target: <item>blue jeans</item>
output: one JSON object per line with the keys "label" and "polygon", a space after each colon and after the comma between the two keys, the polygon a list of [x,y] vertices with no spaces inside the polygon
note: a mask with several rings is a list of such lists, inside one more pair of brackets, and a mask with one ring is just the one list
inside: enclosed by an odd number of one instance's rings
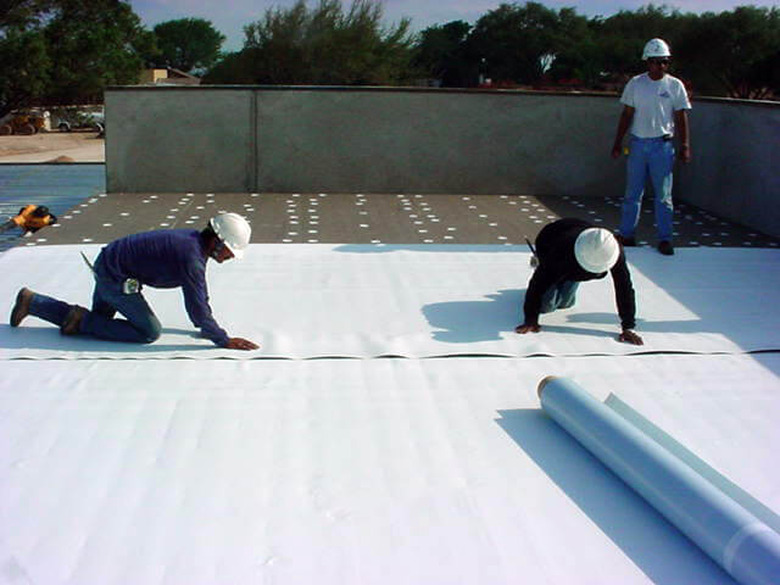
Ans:
{"label": "blue jeans", "polygon": [[61,327],[68,313],[72,307],[72,305],[45,295],[35,293],[30,301],[29,314],[49,322],[59,327]]}
{"label": "blue jeans", "polygon": [[[95,263],[95,286],[91,311],[85,314],[80,325],[80,333],[88,334],[101,339],[124,342],[151,343],[160,337],[161,325],[141,293],[124,294],[121,281],[115,281],[106,275],[100,256]],[[72,305],[45,295],[35,293],[30,305],[30,314],[61,327]],[[121,313],[127,319],[114,319],[117,312]]]}
{"label": "blue jeans", "polygon": [[672,241],[672,231],[673,206],[672,199],[673,169],[675,150],[672,141],[659,138],[642,139],[632,135],[629,142],[629,153],[627,163],[627,182],[622,209],[622,215],[619,230],[620,234],[628,239],[634,237],[639,218],[646,180],[649,174],[655,195],[655,216],[658,241]]}
{"label": "blue jeans", "polygon": [[540,313],[549,313],[559,309],[566,309],[571,307],[575,304],[576,298],[576,293],[580,282],[572,281],[564,281],[554,285],[547,290],[542,297],[540,309]]}

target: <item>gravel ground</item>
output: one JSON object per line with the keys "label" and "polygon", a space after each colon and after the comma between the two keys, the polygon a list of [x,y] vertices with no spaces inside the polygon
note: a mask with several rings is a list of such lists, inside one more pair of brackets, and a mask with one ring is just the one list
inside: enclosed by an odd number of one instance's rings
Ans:
{"label": "gravel ground", "polygon": [[42,132],[31,136],[0,136],[0,163],[86,162],[105,163],[105,140],[98,137],[96,131],[63,133],[57,132],[46,133]]}

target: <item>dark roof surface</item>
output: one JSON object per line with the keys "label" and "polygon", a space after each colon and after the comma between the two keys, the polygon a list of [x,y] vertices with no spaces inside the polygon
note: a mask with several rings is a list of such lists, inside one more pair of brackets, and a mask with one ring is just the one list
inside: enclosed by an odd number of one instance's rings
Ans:
{"label": "dark roof surface", "polygon": [[[5,216],[16,214],[21,206],[31,203],[48,206],[59,218],[59,225],[31,235],[20,241],[26,244],[62,244],[86,242],[104,243],[127,234],[151,229],[201,227],[218,211],[234,211],[246,216],[253,225],[253,243],[523,244],[526,238],[533,240],[543,225],[561,217],[580,217],[612,230],[619,223],[620,198],[577,198],[565,196],[432,194],[254,193],[187,193],[185,185],[178,194],[105,194],[104,165],[0,165],[0,213]],[[720,218],[689,204],[677,202],[674,221],[676,246],[751,247],[779,247],[780,240]],[[637,238],[640,245],[655,245],[652,198],[646,198]],[[19,242],[17,233],[6,233],[0,244],[0,250]]]}

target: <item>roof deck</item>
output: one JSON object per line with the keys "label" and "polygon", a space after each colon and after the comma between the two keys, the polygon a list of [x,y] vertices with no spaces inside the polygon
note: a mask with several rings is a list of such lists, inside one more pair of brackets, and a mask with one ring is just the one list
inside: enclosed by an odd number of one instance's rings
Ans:
{"label": "roof deck", "polygon": [[[712,469],[719,484],[736,486],[761,524],[780,532],[780,497],[775,448],[780,442],[779,240],[683,202],[676,205],[674,258],[655,252],[650,200],[641,219],[640,246],[626,251],[637,295],[640,347],[621,344],[610,279],[582,284],[575,307],[543,316],[540,334],[514,334],[531,269],[526,241],[552,220],[575,215],[612,229],[618,222],[619,199],[509,194],[199,192],[183,183],[176,193],[105,193],[86,166],[66,180],[52,181],[47,167],[31,167],[3,195],[6,214],[37,193],[76,185],[77,199],[60,212],[60,224],[11,243],[0,255],[0,294],[9,309],[21,285],[88,306],[93,283],[79,253],[94,257],[102,244],[128,233],[159,228],[201,228],[216,211],[237,211],[251,220],[254,238],[244,261],[209,267],[209,291],[216,318],[229,332],[261,343],[256,352],[230,352],[203,340],[189,322],[178,291],[143,290],[164,326],[159,341],[146,347],[61,336],[56,328],[30,317],[17,330],[0,324],[0,562],[8,582],[93,584],[146,583],[408,584],[455,583],[669,583],[726,584],[736,581],[541,410],[536,387],[548,375],[573,377],[599,401],[616,397],[691,451]],[[13,167],[0,168],[6,186]]]}

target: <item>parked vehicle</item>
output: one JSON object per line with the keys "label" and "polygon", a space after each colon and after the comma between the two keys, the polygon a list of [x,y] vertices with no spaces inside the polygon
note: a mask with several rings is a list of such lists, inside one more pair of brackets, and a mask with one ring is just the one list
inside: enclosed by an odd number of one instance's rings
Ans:
{"label": "parked vehicle", "polygon": [[0,119],[0,135],[10,135],[14,134],[21,135],[32,135],[38,132],[45,125],[45,120],[42,115],[32,112],[13,112]]}
{"label": "parked vehicle", "polygon": [[61,132],[70,132],[76,129],[92,129],[102,134],[105,128],[104,117],[104,112],[94,112],[72,109],[62,110],[54,126]]}

